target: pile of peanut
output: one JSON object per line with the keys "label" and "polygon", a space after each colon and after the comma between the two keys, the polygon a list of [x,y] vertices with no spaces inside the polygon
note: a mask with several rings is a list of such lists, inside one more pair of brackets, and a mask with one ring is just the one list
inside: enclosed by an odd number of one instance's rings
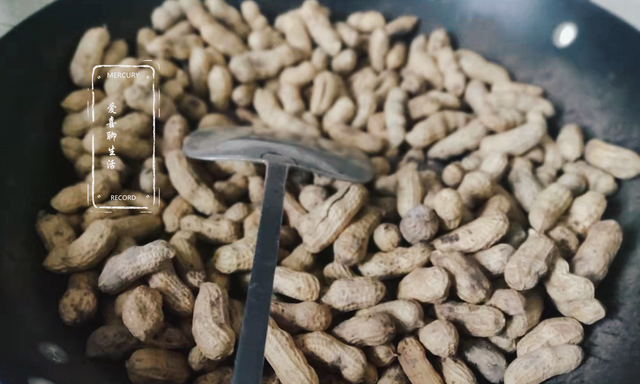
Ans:
{"label": "pile of peanut", "polygon": [[[138,31],[136,52],[130,52],[124,40],[112,40],[105,27],[92,28],[82,37],[69,71],[78,88],[61,103],[68,113],[63,123],[61,147],[82,180],[60,191],[50,202],[56,213],[40,212],[36,227],[49,253],[42,265],[52,272],[69,274],[69,285],[58,306],[64,324],[80,325],[99,315],[104,323],[87,340],[86,356],[97,359],[124,360],[132,383],[231,383],[235,345],[242,328],[243,300],[251,270],[263,194],[264,168],[245,162],[197,162],[186,159],[180,147],[192,128],[211,131],[221,126],[250,125],[328,138],[357,147],[370,156],[376,178],[365,186],[296,171],[290,172],[267,340],[264,383],[301,384],[336,383],[423,384],[427,383],[470,384],[484,379],[492,383],[533,384],[576,369],[582,361],[583,324],[591,324],[605,317],[605,306],[594,296],[621,244],[622,230],[616,221],[600,220],[619,180],[640,174],[640,155],[594,138],[585,143],[581,129],[573,123],[563,127],[555,140],[548,135],[546,119],[554,115],[554,108],[537,85],[512,82],[507,70],[472,51],[453,48],[443,28],[411,38],[418,18],[404,15],[388,22],[378,11],[353,12],[345,22],[330,22],[329,10],[312,0],[268,22],[254,1],[244,1],[238,11],[221,0],[167,0],[151,14],[152,26]],[[157,78],[107,78],[105,69],[95,91],[95,122],[86,111],[93,65],[145,63],[155,66]],[[118,167],[107,167],[109,141],[103,140],[110,102],[119,106],[116,122]],[[126,209],[94,209],[87,198],[87,184],[92,182],[92,138],[95,152],[95,200],[98,205],[152,207],[154,194],[161,202],[147,213]],[[159,110],[155,165],[151,133],[154,96]],[[541,319],[544,302],[555,307],[556,318]],[[136,195],[136,200],[110,200],[113,194]],[[155,80],[160,96],[148,91]],[[160,194],[153,190],[153,169]]]}

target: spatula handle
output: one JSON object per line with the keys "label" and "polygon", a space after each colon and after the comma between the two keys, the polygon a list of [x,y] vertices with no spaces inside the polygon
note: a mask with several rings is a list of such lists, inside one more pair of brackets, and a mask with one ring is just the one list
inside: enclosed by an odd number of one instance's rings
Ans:
{"label": "spatula handle", "polygon": [[285,184],[289,166],[273,162],[267,165],[261,216],[252,271],[246,303],[241,334],[234,369],[233,384],[261,384],[264,359],[264,351],[269,318],[274,276],[279,250],[279,237],[283,212],[283,205],[285,190]]}

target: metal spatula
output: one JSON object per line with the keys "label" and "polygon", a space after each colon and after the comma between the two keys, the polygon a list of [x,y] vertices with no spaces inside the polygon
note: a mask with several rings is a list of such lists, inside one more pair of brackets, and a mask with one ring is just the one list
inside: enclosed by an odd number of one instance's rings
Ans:
{"label": "metal spatula", "polygon": [[370,180],[373,175],[373,169],[367,157],[357,149],[346,147],[324,139],[248,127],[235,127],[193,132],[184,142],[183,149],[185,155],[191,158],[203,160],[242,160],[264,163],[266,167],[266,176],[261,216],[250,282],[243,321],[243,325],[236,357],[233,384],[260,384],[262,377],[265,342],[269,317],[273,282],[279,247],[279,234],[281,227],[285,184],[289,168],[293,167],[332,178],[362,183]]}

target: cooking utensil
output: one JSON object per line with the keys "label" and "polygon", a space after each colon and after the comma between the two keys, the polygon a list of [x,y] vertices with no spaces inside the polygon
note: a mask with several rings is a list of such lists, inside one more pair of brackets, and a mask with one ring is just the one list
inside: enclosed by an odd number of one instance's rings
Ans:
{"label": "cooking utensil", "polygon": [[266,164],[266,174],[261,215],[249,287],[243,319],[243,325],[235,361],[233,384],[257,384],[261,383],[264,358],[265,339],[267,332],[274,276],[279,248],[279,234],[281,226],[285,186],[288,170],[295,168],[332,178],[361,183],[369,181],[373,175],[373,169],[366,155],[353,148],[345,147],[325,139],[249,127],[232,127],[193,132],[184,142],[183,151],[190,158],[209,161],[220,160],[242,160]]}
{"label": "cooking utensil", "polygon": [[[102,322],[100,314],[95,322],[82,327],[68,327],[60,321],[57,305],[66,287],[67,277],[49,273],[40,266],[46,252],[33,228],[38,210],[47,209],[51,196],[77,180],[73,167],[59,152],[60,124],[65,114],[58,104],[74,87],[69,79],[68,66],[78,41],[87,28],[107,24],[113,38],[127,38],[133,52],[137,30],[149,24],[150,13],[163,1],[95,0],[58,0],[11,31],[0,40],[0,121],[3,137],[0,141],[0,152],[5,160],[0,163],[2,215],[0,226],[0,381],[4,384],[25,383],[28,378],[44,378],[56,384],[111,384],[128,382],[122,361],[108,362],[84,358],[84,348],[87,337]],[[451,0],[447,1],[321,0],[336,19],[343,20],[355,10],[378,9],[389,19],[404,14],[415,14],[422,20],[418,32],[428,32],[437,27],[444,27],[455,35],[455,45],[477,51],[489,59],[505,65],[515,80],[537,84],[545,88],[559,113],[549,126],[552,136],[562,124],[574,122],[584,127],[587,137],[597,137],[640,151],[640,92],[640,32],[588,1],[526,0]],[[607,277],[599,286],[596,295],[607,307],[607,318],[585,328],[585,360],[577,370],[547,382],[569,384],[600,382],[623,384],[636,382],[640,371],[640,323],[637,318],[640,305],[640,235],[640,180],[625,181],[617,195],[609,199],[606,217],[619,220],[624,232],[624,241]],[[553,35],[560,24],[573,21],[578,30],[573,43],[561,49],[554,45]],[[259,2],[262,10],[272,21],[275,16],[299,5],[299,0]],[[237,7],[241,0],[229,0]]]}

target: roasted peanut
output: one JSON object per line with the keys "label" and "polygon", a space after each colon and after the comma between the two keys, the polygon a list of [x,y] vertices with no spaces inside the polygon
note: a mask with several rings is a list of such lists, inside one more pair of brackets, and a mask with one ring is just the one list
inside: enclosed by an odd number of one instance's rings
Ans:
{"label": "roasted peanut", "polygon": [[590,165],[583,161],[578,161],[574,163],[568,163],[563,166],[563,172],[577,173],[583,176],[587,179],[589,191],[590,190],[601,193],[606,196],[613,194],[617,189],[618,187],[616,182],[612,175],[604,171]]}
{"label": "roasted peanut", "polygon": [[395,327],[394,323],[390,317],[383,313],[372,313],[372,314],[356,316],[337,325],[332,332],[335,336],[350,344],[357,346],[372,346],[381,345],[390,341],[395,337]]}
{"label": "roasted peanut", "polygon": [[536,350],[514,360],[507,368],[504,375],[504,384],[531,383],[540,383],[552,377],[572,371],[578,367],[582,361],[583,357],[583,352],[580,347],[573,345],[560,345],[551,347],[544,347]]}
{"label": "roasted peanut", "polygon": [[462,253],[456,252],[448,252],[434,251],[431,256],[431,261],[434,266],[443,268],[452,275],[456,289],[456,294],[463,300],[469,303],[475,304],[486,301],[489,297],[491,293],[491,285],[489,281],[480,269],[479,265],[474,262],[472,258],[465,257]]}
{"label": "roasted peanut", "polygon": [[522,245],[512,256],[507,263],[504,273],[505,279],[511,288],[518,290],[527,290],[536,286],[540,278],[546,274],[553,255],[556,250],[555,246],[552,240],[543,235],[539,234],[533,230],[529,230],[529,234],[527,239]]}
{"label": "roasted peanut", "polygon": [[321,331],[325,330],[330,326],[332,318],[331,309],[328,305],[313,303],[315,302],[304,302],[296,304],[272,301],[271,306],[271,315],[276,322],[280,324],[283,328],[292,330],[301,329],[312,331]]}
{"label": "roasted peanut", "polygon": [[445,382],[448,384],[476,384],[476,379],[474,374],[462,360],[456,357],[447,357],[442,360],[442,370]]}
{"label": "roasted peanut", "polygon": [[85,355],[90,358],[101,358],[111,360],[122,360],[131,352],[139,348],[141,341],[134,337],[124,325],[118,324],[116,325],[105,325],[95,330],[89,337],[86,344]]}
{"label": "roasted peanut", "polygon": [[445,235],[435,239],[432,244],[436,249],[445,252],[460,252],[471,253],[486,249],[495,243],[506,233],[509,226],[509,221],[505,214],[498,212],[485,216],[481,216],[473,221]]}
{"label": "roasted peanut", "polygon": [[310,252],[319,252],[333,242],[348,225],[351,220],[357,213],[365,202],[368,196],[367,189],[360,185],[354,184],[341,189],[320,205],[306,215],[302,217],[301,221],[297,227],[305,245]]}
{"label": "roasted peanut", "polygon": [[504,274],[505,268],[509,260],[515,251],[514,247],[509,244],[497,244],[488,249],[474,253],[473,256],[480,265],[493,276],[501,275]]}
{"label": "roasted peanut", "polygon": [[566,226],[578,235],[582,237],[586,236],[590,228],[600,219],[606,208],[606,198],[600,193],[592,191],[588,191],[582,195],[576,198],[573,202],[566,216],[562,221]]}
{"label": "roasted peanut", "polygon": [[583,340],[584,332],[582,327],[579,322],[571,318],[563,317],[547,319],[543,321],[518,342],[518,356],[521,357],[540,348],[566,344],[578,344]]}
{"label": "roasted peanut", "polygon": [[419,243],[409,248],[399,247],[389,252],[380,252],[375,254],[358,264],[358,268],[362,275],[382,279],[387,279],[404,275],[424,265],[429,260],[431,253],[431,249],[425,244]]}
{"label": "roasted peanut", "polygon": [[473,336],[480,337],[489,337],[495,335],[503,329],[506,323],[506,320],[502,312],[496,308],[488,305],[476,305],[464,303],[452,302],[446,302],[435,306],[436,313],[439,318],[450,321],[461,328],[465,332]]}
{"label": "roasted peanut", "polygon": [[76,273],[70,276],[67,289],[60,300],[59,305],[59,313],[62,320],[65,324],[72,325],[77,325],[85,322],[91,319],[95,314],[97,310],[97,299],[96,295],[97,285],[97,274],[91,270],[86,272]]}
{"label": "roasted peanut", "polygon": [[227,292],[211,282],[201,284],[199,293],[195,301],[193,323],[193,336],[198,346],[206,357],[215,360],[219,360],[233,353],[235,338],[235,332],[231,329],[228,308],[228,301]]}
{"label": "roasted peanut", "polygon": [[435,355],[442,357],[449,357],[455,354],[457,349],[459,338],[457,330],[453,324],[445,320],[436,320],[421,328],[418,332],[419,341],[424,345],[427,350]]}
{"label": "roasted peanut", "polygon": [[[265,357],[276,373],[282,384],[318,384],[319,382],[317,375],[313,368],[308,364],[304,354],[308,353],[306,349],[301,346],[297,339],[296,341],[286,332],[280,329],[274,320],[270,318],[265,347]],[[311,333],[306,335],[312,335]]]}
{"label": "roasted peanut", "polygon": [[155,289],[160,292],[168,308],[174,312],[182,316],[191,316],[194,305],[194,298],[189,288],[176,274],[171,262],[166,261],[159,270],[153,273],[148,276],[148,282],[150,287]]}
{"label": "roasted peanut", "polygon": [[622,231],[619,224],[615,221],[611,220],[606,220],[595,223],[591,226],[583,243],[577,251],[574,257],[571,261],[571,270],[577,275],[586,277],[597,285],[606,275],[610,265],[617,252],[620,247],[622,240]]}
{"label": "roasted peanut", "polygon": [[228,244],[232,243],[238,239],[240,234],[240,230],[238,224],[222,217],[212,216],[208,218],[204,218],[196,215],[186,215],[180,221],[180,229],[183,230],[195,232],[204,239],[215,244]]}
{"label": "roasted peanut", "polygon": [[365,316],[380,313],[386,314],[393,320],[397,332],[402,333],[408,333],[424,325],[423,318],[424,316],[422,308],[418,303],[412,300],[396,300],[376,305],[369,308],[359,310],[356,314],[356,316]]}
{"label": "roasted peanut", "polygon": [[162,297],[158,291],[145,286],[139,286],[129,293],[124,301],[122,309],[122,320],[132,334],[142,341],[147,341],[158,333],[163,327],[164,316],[162,310]]}
{"label": "roasted peanut", "polygon": [[402,279],[398,287],[397,295],[398,299],[414,299],[423,303],[438,303],[444,301],[448,296],[450,284],[450,279],[448,273],[443,269],[436,266],[431,268],[421,268],[415,269]]}
{"label": "roasted peanut", "polygon": [[364,353],[358,348],[346,345],[329,335],[323,332],[316,331],[295,337],[295,345],[312,361],[318,361],[338,369],[343,377],[348,381],[354,383],[361,382],[364,378],[367,364]]}
{"label": "roasted peanut", "polygon": [[533,229],[542,234],[554,226],[557,221],[571,205],[572,201],[572,195],[570,190],[559,184],[553,183],[539,193],[529,211],[529,221]]}
{"label": "roasted peanut", "polygon": [[474,339],[461,340],[460,349],[462,357],[483,376],[490,382],[496,384],[503,381],[504,374],[507,367],[507,363],[501,352],[491,343],[484,339]]}
{"label": "roasted peanut", "polygon": [[347,266],[352,266],[362,261],[365,257],[368,243],[371,236],[374,230],[381,220],[382,211],[375,207],[365,207],[354,217],[352,222],[338,237],[334,243],[334,258],[336,262],[343,264]]}
{"label": "roasted peanut", "polygon": [[343,312],[366,308],[374,306],[382,299],[386,292],[386,288],[380,281],[367,277],[353,277],[335,280],[321,299],[322,302],[329,305],[338,310]]}
{"label": "roasted peanut", "polygon": [[411,336],[400,341],[398,345],[398,360],[404,372],[412,383],[432,383],[443,384],[443,381],[426,357],[424,349],[418,340]]}
{"label": "roasted peanut", "polygon": [[108,259],[99,278],[99,287],[102,292],[113,294],[117,293],[139,278],[145,275],[156,272],[163,266],[163,262],[174,257],[175,253],[166,241],[162,240],[158,240],[143,246],[130,247],[123,252]]}
{"label": "roasted peanut", "polygon": [[141,384],[153,382],[163,382],[173,384],[185,384],[191,375],[191,371],[185,356],[177,352],[160,349],[150,348],[144,348],[135,351],[126,363],[127,374],[132,383],[137,384]]}
{"label": "roasted peanut", "polygon": [[424,205],[417,205],[409,210],[400,222],[400,230],[405,240],[412,244],[416,244],[420,242],[427,242],[437,233],[439,226],[439,218],[434,210]]}

